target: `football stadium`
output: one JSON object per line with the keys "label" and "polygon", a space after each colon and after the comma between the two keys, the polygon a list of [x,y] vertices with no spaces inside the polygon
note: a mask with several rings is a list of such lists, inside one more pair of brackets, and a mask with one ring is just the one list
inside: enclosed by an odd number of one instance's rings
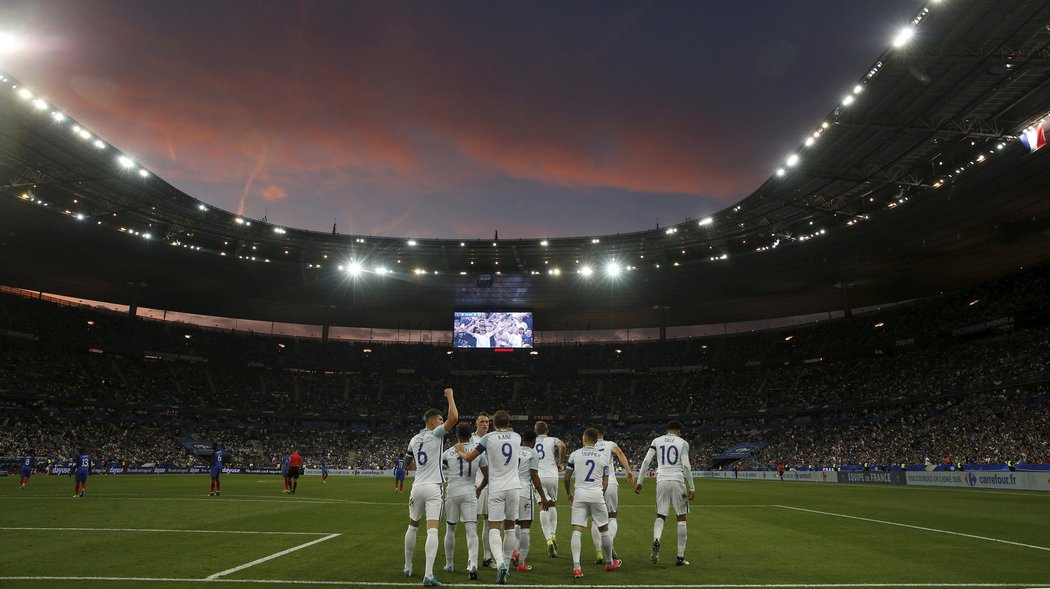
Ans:
{"label": "football stadium", "polygon": [[[0,587],[398,587],[439,586],[764,588],[1050,587],[1050,148],[1050,0],[905,0],[883,3],[758,3],[514,5],[381,3],[211,4],[62,3],[49,1],[0,9]],[[608,110],[638,101],[679,116],[669,84],[690,97],[692,63],[730,70],[740,85],[701,83],[694,89],[758,124],[718,121],[694,161],[668,133],[696,134],[685,118],[640,131]],[[629,194],[663,194],[646,202],[688,202],[691,211],[656,226],[626,207],[626,231],[607,219]],[[244,120],[276,130],[303,111],[322,123],[256,153],[260,133],[232,134]],[[707,181],[738,173],[746,189],[705,198],[681,178]],[[214,85],[225,63],[234,63],[250,111]],[[322,97],[310,78],[349,80],[337,100]],[[720,34],[756,48],[759,64],[712,40]],[[346,61],[313,63],[334,34]],[[327,216],[346,202],[381,220]],[[552,136],[594,131],[597,138],[553,144]],[[610,93],[602,75],[646,91]],[[460,103],[443,94],[454,78],[463,84]],[[464,87],[500,98],[472,104]],[[756,90],[764,75],[785,93]],[[844,63],[829,83],[826,59]],[[464,139],[473,124],[488,136]],[[799,123],[786,113],[819,113]]]}

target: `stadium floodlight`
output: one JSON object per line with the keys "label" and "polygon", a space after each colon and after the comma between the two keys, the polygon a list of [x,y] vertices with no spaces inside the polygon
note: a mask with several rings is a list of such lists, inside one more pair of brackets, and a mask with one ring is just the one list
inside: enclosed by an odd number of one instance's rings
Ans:
{"label": "stadium floodlight", "polygon": [[596,238],[592,238],[591,242],[592,244],[596,244],[600,243],[600,239]]}
{"label": "stadium floodlight", "polygon": [[549,245],[549,244],[548,240],[542,240],[540,243],[541,246],[545,247]]}
{"label": "stadium floodlight", "polygon": [[863,91],[863,87],[861,84],[857,84],[853,89],[853,94],[858,94],[862,92]]}
{"label": "stadium floodlight", "polygon": [[586,277],[592,276],[593,272],[593,271],[591,267],[589,266],[584,266],[579,270],[580,274]]}
{"label": "stadium floodlight", "polygon": [[26,88],[21,88],[18,93],[20,97],[27,100],[31,99],[33,96],[32,92],[30,91]]}
{"label": "stadium floodlight", "polygon": [[45,110],[49,108],[49,106],[43,99],[38,99],[33,102],[35,108],[38,110]]}
{"label": "stadium floodlight", "polygon": [[843,98],[842,103],[843,106],[847,106],[851,105],[854,101],[854,96],[852,95],[848,95]]}
{"label": "stadium floodlight", "polygon": [[410,246],[416,246],[418,241],[411,239],[407,241],[407,245]]}
{"label": "stadium floodlight", "polygon": [[794,166],[798,164],[800,159],[797,154],[792,154],[787,158],[786,163],[788,167]]}
{"label": "stadium floodlight", "polygon": [[141,177],[145,178],[149,176],[149,172],[148,171],[144,169],[139,169],[138,173]]}
{"label": "stadium floodlight", "polygon": [[198,204],[198,209],[203,212],[206,212],[208,209],[208,207],[202,203]]}
{"label": "stadium floodlight", "polygon": [[608,276],[618,276],[622,269],[615,261],[611,261],[606,264],[605,271]]}
{"label": "stadium floodlight", "polygon": [[122,155],[117,158],[118,163],[123,167],[128,168],[134,166],[134,161],[127,157]]}
{"label": "stadium floodlight", "polygon": [[776,173],[777,176],[784,176],[786,172],[787,171],[783,168],[778,168],[775,173]]}
{"label": "stadium floodlight", "polygon": [[246,223],[246,222],[243,218],[237,217],[233,220],[236,224],[240,224],[242,225]]}
{"label": "stadium floodlight", "polygon": [[363,267],[360,263],[352,261],[347,267],[347,271],[351,276],[355,276],[359,274],[363,271]]}
{"label": "stadium floodlight", "polygon": [[106,146],[104,142],[100,140],[96,139],[93,144],[96,148],[100,149],[104,149]]}
{"label": "stadium floodlight", "polygon": [[82,221],[85,219],[85,215],[84,215],[81,213],[77,213],[75,216],[75,217],[78,221]]}
{"label": "stadium floodlight", "polygon": [[460,246],[463,247],[465,247],[465,242],[460,242]]}
{"label": "stadium floodlight", "polygon": [[20,37],[11,33],[0,33],[0,54],[16,52],[22,49],[25,45],[24,40]]}
{"label": "stadium floodlight", "polygon": [[56,111],[55,111],[50,114],[55,122],[60,122],[65,121],[66,117],[63,113]]}
{"label": "stadium floodlight", "polygon": [[698,222],[699,226],[705,226],[712,225],[713,223],[713,218],[711,217],[706,217]]}
{"label": "stadium floodlight", "polygon": [[379,266],[374,269],[374,273],[378,275],[384,275],[388,273],[389,271],[386,267],[382,266]]}
{"label": "stadium floodlight", "polygon": [[812,146],[815,142],[815,141],[814,137],[808,137],[805,141],[804,143],[806,147],[808,147]]}
{"label": "stadium floodlight", "polygon": [[915,29],[912,27],[903,27],[898,33],[893,42],[893,46],[896,48],[900,48],[908,44],[915,34]]}
{"label": "stadium floodlight", "polygon": [[274,227],[274,233],[281,235],[283,235],[287,233],[288,232],[284,229],[280,227]]}

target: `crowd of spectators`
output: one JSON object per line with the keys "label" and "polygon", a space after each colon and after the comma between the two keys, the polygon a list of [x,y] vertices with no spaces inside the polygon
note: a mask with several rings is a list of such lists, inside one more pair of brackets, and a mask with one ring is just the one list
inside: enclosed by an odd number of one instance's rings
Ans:
{"label": "crowd of spectators", "polygon": [[302,340],[203,330],[170,323],[134,321],[95,310],[68,308],[12,295],[0,295],[0,458],[29,451],[58,460],[72,457],[80,446],[90,446],[98,459],[111,462],[188,464],[194,460],[176,440],[189,438],[219,441],[239,466],[274,466],[293,445],[313,464],[358,468],[389,468],[419,425],[419,417],[428,406],[442,407],[441,389],[453,386],[464,416],[505,407],[524,421],[542,416],[575,445],[584,424],[601,421],[636,461],[670,416],[686,421],[695,466],[706,466],[722,450],[736,442],[761,442],[769,445],[739,467],[922,463],[949,456],[976,462],[1050,460],[1050,408],[1045,387],[1050,380],[1049,271],[1042,268],[953,296],[896,306],[883,312],[772,332],[758,332],[705,340],[539,348],[539,355],[473,355],[427,345],[388,345]]}

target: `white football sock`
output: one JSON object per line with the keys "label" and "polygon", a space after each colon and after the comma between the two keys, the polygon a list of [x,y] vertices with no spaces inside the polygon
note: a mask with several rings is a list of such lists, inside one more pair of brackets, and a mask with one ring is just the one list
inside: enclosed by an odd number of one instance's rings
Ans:
{"label": "white football sock", "polygon": [[498,567],[504,563],[503,548],[503,542],[498,528],[490,528],[487,533],[488,543],[489,547],[492,551],[491,557],[494,559],[497,566]]}
{"label": "white football sock", "polygon": [[466,525],[466,538],[468,557],[468,569],[473,566],[477,566],[478,548],[478,541],[477,528],[472,525]]}
{"label": "white football sock", "polygon": [[608,528],[612,538],[614,542],[617,534],[618,526],[618,519],[615,517],[611,517],[609,521]]}
{"label": "white football sock", "polygon": [[519,531],[517,537],[519,545],[519,565],[525,565],[531,542],[531,528],[524,528]]}
{"label": "white football sock", "polygon": [[456,526],[452,524],[447,524],[444,539],[445,563],[447,565],[454,565],[454,556],[456,544]]}
{"label": "white football sock", "polygon": [[549,510],[545,510],[540,512],[540,522],[544,540],[549,540],[551,534],[549,530]]}
{"label": "white football sock", "polygon": [[404,545],[405,557],[404,570],[412,570],[412,557],[416,542],[416,536],[418,531],[418,527],[409,525],[406,531]]}
{"label": "white football sock", "polygon": [[610,532],[607,530],[601,533],[601,541],[604,553],[606,565],[612,564],[613,540]]}
{"label": "white football sock", "polygon": [[483,529],[481,533],[483,542],[484,558],[486,561],[492,558],[492,555],[490,543],[490,535],[488,532],[488,522],[483,520],[481,529]]}
{"label": "white football sock", "polygon": [[678,546],[677,557],[684,557],[688,535],[687,530],[687,521],[679,521],[677,524],[677,530]]}
{"label": "white football sock", "polygon": [[517,549],[517,534],[516,529],[512,528],[505,531],[503,541],[503,561],[509,564],[510,559],[515,549]]}
{"label": "white football sock", "polygon": [[557,511],[556,507],[550,507],[548,511],[549,531],[551,536],[555,536],[557,532],[558,523],[557,516]]}
{"label": "white football sock", "polygon": [[425,543],[425,577],[434,577],[434,564],[438,550],[439,541],[438,538],[439,534],[437,528],[427,528],[427,537]]}
{"label": "white football sock", "polygon": [[580,557],[582,538],[582,532],[575,530],[572,532],[571,543],[571,550],[574,568],[581,568],[580,561]]}
{"label": "white football sock", "polygon": [[656,518],[653,529],[653,536],[654,540],[660,540],[661,538],[664,526],[664,518]]}
{"label": "white football sock", "polygon": [[601,533],[599,532],[597,524],[592,520],[590,531],[591,538],[593,543],[594,549],[596,553],[602,550]]}

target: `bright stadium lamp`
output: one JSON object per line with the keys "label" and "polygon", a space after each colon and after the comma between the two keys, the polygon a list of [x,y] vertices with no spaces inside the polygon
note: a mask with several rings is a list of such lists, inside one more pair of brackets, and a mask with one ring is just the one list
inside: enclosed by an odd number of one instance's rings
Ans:
{"label": "bright stadium lamp", "polygon": [[791,154],[786,161],[787,166],[793,166],[798,165],[800,157],[796,154]]}
{"label": "bright stadium lamp", "polygon": [[359,274],[364,270],[361,264],[357,262],[352,262],[347,266],[347,270],[350,275],[355,276]]}
{"label": "bright stadium lamp", "polygon": [[24,48],[26,42],[20,37],[11,33],[0,33],[0,54],[14,53]]}
{"label": "bright stadium lamp", "polygon": [[122,155],[117,158],[118,163],[123,167],[128,168],[134,166],[134,161],[129,158]]}
{"label": "bright stadium lamp", "polygon": [[581,267],[580,272],[583,276],[587,277],[592,275],[593,271],[590,266],[585,266]]}
{"label": "bright stadium lamp", "polygon": [[896,48],[900,48],[908,44],[915,34],[915,29],[912,27],[906,27],[901,29],[893,41],[893,46]]}
{"label": "bright stadium lamp", "polygon": [[605,271],[608,276],[617,276],[620,274],[621,270],[620,266],[615,262],[611,261],[606,264]]}

